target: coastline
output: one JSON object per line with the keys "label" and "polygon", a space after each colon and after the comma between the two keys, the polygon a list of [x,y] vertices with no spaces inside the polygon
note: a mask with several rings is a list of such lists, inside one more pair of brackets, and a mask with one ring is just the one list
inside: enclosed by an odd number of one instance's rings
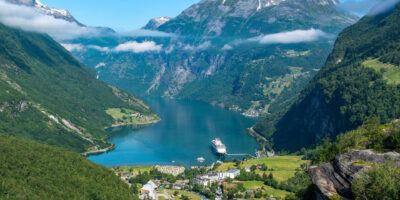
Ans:
{"label": "coastline", "polygon": [[[93,146],[90,148],[95,148],[95,150],[89,150],[85,152],[81,153],[81,155],[86,157],[91,155],[95,155],[99,154],[106,153],[113,150],[117,148],[117,147],[115,144],[109,143],[106,141],[109,137],[107,137],[103,139],[103,142],[107,144],[109,144],[111,145],[107,147],[102,149],[98,149],[98,146]],[[109,127],[104,128],[106,129],[109,129],[125,127],[132,126],[132,128],[145,128],[145,127],[153,125],[161,121],[161,119],[156,119],[158,120],[153,120],[149,122],[145,123],[134,124],[132,123],[122,123],[114,124]]]}
{"label": "coastline", "polygon": [[260,146],[260,150],[264,152],[266,151],[265,147],[265,143],[266,144],[268,140],[264,137],[255,131],[253,127],[251,127],[247,129],[247,133],[251,136],[255,138],[257,142]]}

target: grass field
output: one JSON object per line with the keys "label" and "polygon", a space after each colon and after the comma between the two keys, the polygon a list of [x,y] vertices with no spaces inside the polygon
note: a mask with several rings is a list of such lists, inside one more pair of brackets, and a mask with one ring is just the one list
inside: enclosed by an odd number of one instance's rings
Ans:
{"label": "grass field", "polygon": [[269,196],[278,197],[283,198],[289,194],[290,194],[289,192],[282,190],[275,189],[269,186],[265,185],[264,184],[262,181],[242,181],[243,184],[246,189],[260,189],[264,188],[263,193],[263,194],[267,194]]}
{"label": "grass field", "polygon": [[146,116],[129,109],[111,108],[106,110],[106,113],[112,117],[117,123],[130,124],[136,124],[134,125],[141,124],[146,124],[150,123],[155,120],[157,120],[157,117],[151,116]]}
{"label": "grass field", "polygon": [[388,81],[388,84],[400,84],[400,67],[390,64],[383,63],[381,62],[377,59],[370,59],[363,62],[364,67],[365,66],[374,69],[378,72],[383,74],[383,78]]}
{"label": "grass field", "polygon": [[[266,174],[272,173],[277,181],[283,181],[293,177],[297,168],[300,168],[301,165],[307,163],[307,161],[301,160],[301,156],[276,156],[276,157],[256,159],[253,159],[246,162],[243,162],[240,167],[242,168],[245,167],[251,167],[252,165],[265,164],[269,169],[273,169],[273,171],[268,171],[264,173],[268,173]],[[218,170],[216,171],[225,171],[231,169],[236,169],[235,163],[231,162],[227,162],[229,163],[224,163],[216,169]],[[261,175],[265,172],[259,172]]]}
{"label": "grass field", "polygon": [[[181,195],[183,195],[189,197],[189,199],[196,200],[201,200],[201,197],[193,193],[185,191],[179,190],[165,190],[169,195],[173,195],[175,192],[176,191]],[[175,197],[175,200],[179,200],[180,199],[179,197]],[[163,191],[164,190],[159,191],[162,193]]]}

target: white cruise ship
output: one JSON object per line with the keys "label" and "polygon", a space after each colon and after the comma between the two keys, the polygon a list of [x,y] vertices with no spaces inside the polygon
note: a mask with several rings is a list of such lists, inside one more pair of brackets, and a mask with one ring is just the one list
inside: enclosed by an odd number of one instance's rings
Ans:
{"label": "white cruise ship", "polygon": [[213,147],[216,152],[216,153],[225,155],[226,153],[227,155],[226,147],[221,141],[219,138],[215,138],[217,139],[212,140]]}

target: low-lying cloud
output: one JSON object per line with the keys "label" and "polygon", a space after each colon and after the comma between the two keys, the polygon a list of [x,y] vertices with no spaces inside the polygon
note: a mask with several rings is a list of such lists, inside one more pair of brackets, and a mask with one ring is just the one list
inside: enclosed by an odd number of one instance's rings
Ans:
{"label": "low-lying cloud", "polygon": [[126,33],[121,34],[124,36],[137,37],[176,37],[176,35],[175,34],[159,31],[150,30],[144,29],[136,29],[138,30],[134,30]]}
{"label": "low-lying cloud", "polygon": [[42,13],[34,8],[23,6],[11,4],[0,0],[0,22],[6,25],[13,27],[22,29],[26,31],[31,31],[35,32],[46,33],[58,40],[62,40],[71,39],[84,36],[97,35],[98,31],[94,28],[88,27],[82,27],[74,23],[69,22],[61,19],[57,19],[52,16],[47,15]]}
{"label": "low-lying cloud", "polygon": [[161,51],[162,49],[162,45],[158,45],[153,41],[145,41],[143,42],[131,41],[119,45],[113,49],[113,51],[118,52],[127,52],[140,53],[152,51]]}
{"label": "low-lying cloud", "polygon": [[72,44],[68,43],[62,43],[62,46],[71,52],[74,51],[85,51],[91,49],[92,49],[103,52],[130,52],[134,53],[153,52],[151,51],[156,52],[161,51],[163,46],[157,44],[153,41],[146,41],[140,42],[134,41],[131,41],[124,43],[117,46],[113,48],[111,47],[103,47],[95,45]]}
{"label": "low-lying cloud", "polygon": [[248,39],[247,41],[252,42],[257,42],[261,44],[280,44],[278,43],[285,44],[297,43],[310,42],[315,41],[328,36],[329,35],[320,30],[316,29],[310,29],[308,30],[298,30],[286,32],[264,35]]}

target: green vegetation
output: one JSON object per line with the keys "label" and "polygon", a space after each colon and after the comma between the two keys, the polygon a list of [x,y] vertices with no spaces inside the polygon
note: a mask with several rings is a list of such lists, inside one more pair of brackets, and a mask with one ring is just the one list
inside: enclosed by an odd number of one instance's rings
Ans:
{"label": "green vegetation", "polygon": [[365,66],[371,68],[375,70],[379,73],[382,73],[384,79],[388,81],[388,84],[393,84],[397,85],[400,84],[400,67],[395,65],[386,63],[382,63],[379,59],[370,59],[363,62],[364,67]]}
{"label": "green vegetation", "polygon": [[385,200],[400,200],[400,169],[395,162],[390,161],[386,163],[381,165],[375,165],[365,173],[352,184],[352,190],[354,194],[356,200],[380,199]]}
{"label": "green vegetation", "polygon": [[160,119],[155,115],[153,116],[146,116],[134,111],[135,110],[120,108],[111,108],[106,110],[106,113],[112,116],[115,121],[118,122],[114,125],[124,124],[122,125],[128,125],[132,124],[134,125],[147,124],[156,122],[156,121]]}
{"label": "green vegetation", "polygon": [[120,166],[112,168],[117,172],[118,171],[123,171],[130,172],[134,174],[139,174],[139,172],[142,173],[146,172],[150,172],[153,168],[154,170],[154,166],[149,165],[145,166]]}
{"label": "green vegetation", "polygon": [[89,147],[104,148],[111,146],[103,140],[110,135],[103,129],[112,125],[116,121],[104,111],[110,108],[127,108],[150,118],[154,115],[147,105],[135,97],[95,79],[95,75],[93,71],[80,63],[66,50],[47,35],[32,33],[10,28],[0,24],[0,110],[0,132],[17,137],[34,140],[40,143],[63,147],[76,152],[85,152]]}
{"label": "green vegetation", "polygon": [[63,150],[59,148],[38,144],[34,142],[17,139],[7,136],[0,136],[0,199],[105,199],[137,199],[130,190],[127,184],[124,184],[111,170],[93,163],[85,158],[74,153]]}
{"label": "green vegetation", "polygon": [[[265,158],[257,159],[252,159],[245,162],[241,162],[238,167],[234,162],[225,162],[215,170],[218,171],[225,171],[231,169],[249,167],[257,165],[267,165],[269,172],[273,174],[274,178],[279,181],[283,181],[287,180],[295,175],[296,169],[301,167],[302,165],[307,164],[307,161],[301,159],[301,156],[278,156],[274,157]],[[262,176],[263,172],[258,170],[256,171]]]}
{"label": "green vegetation", "polygon": [[250,189],[256,190],[258,189],[262,190],[264,195],[276,197],[283,198],[290,194],[291,193],[283,190],[276,189],[270,186],[265,185],[263,181],[243,181],[243,186],[247,189],[245,190]]}
{"label": "green vegetation", "polygon": [[[177,198],[174,199],[178,200],[182,200],[186,199],[183,197],[187,197],[192,200],[201,200],[201,197],[193,193],[181,190],[165,190],[168,194],[173,195]],[[162,193],[162,190],[161,191]],[[178,195],[175,195],[176,194]]]}
{"label": "green vegetation", "polygon": [[[328,162],[333,160],[336,155],[348,152],[353,150],[366,149],[373,149],[376,151],[381,152],[385,150],[394,150],[400,152],[400,145],[399,141],[400,135],[400,131],[399,122],[395,122],[388,124],[384,125],[380,125],[379,119],[375,118],[369,120],[356,130],[343,134],[338,135],[335,142],[331,142],[329,139],[325,139],[324,142],[315,149],[310,151],[302,150],[305,155],[304,159],[311,159],[313,164],[318,164]],[[357,163],[360,164],[366,164],[364,163]]]}
{"label": "green vegetation", "polygon": [[335,44],[335,48],[328,58],[324,66],[302,92],[294,105],[286,112],[272,115],[263,120],[255,126],[254,130],[264,136],[273,143],[275,150],[283,150],[296,151],[304,147],[309,147],[320,142],[321,138],[328,137],[333,140],[338,134],[355,129],[371,117],[379,117],[381,123],[387,123],[400,116],[400,87],[396,84],[399,79],[398,67],[400,63],[400,23],[400,4],[393,11],[384,15],[366,16],[354,25],[347,28],[340,34]]}

